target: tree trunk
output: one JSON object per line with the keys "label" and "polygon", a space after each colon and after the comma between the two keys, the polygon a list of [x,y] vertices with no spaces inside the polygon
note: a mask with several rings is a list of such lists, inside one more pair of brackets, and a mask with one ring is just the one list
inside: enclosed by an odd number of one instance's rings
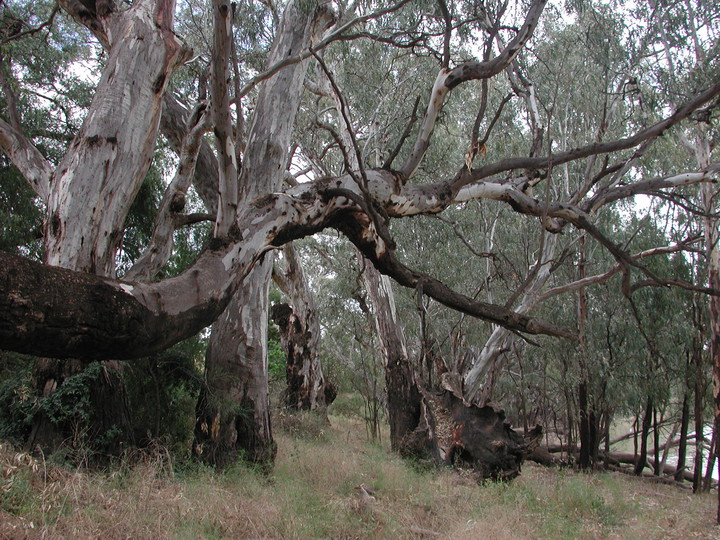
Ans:
{"label": "tree trunk", "polygon": [[646,466],[648,458],[647,453],[647,441],[652,421],[653,400],[652,397],[648,397],[645,412],[643,418],[640,445],[640,452],[636,460],[634,473],[639,477]]}
{"label": "tree trunk", "polygon": [[599,419],[589,398],[588,393],[588,383],[584,382],[579,385],[578,391],[579,403],[578,407],[580,416],[579,431],[580,447],[578,461],[578,466],[582,469],[589,469],[593,467],[597,461],[599,446]]}
{"label": "tree trunk", "polygon": [[[166,80],[189,53],[172,34],[174,3],[143,0],[125,11],[106,17],[96,16],[104,37],[110,36],[112,40],[105,43],[108,58],[86,119],[54,173],[47,200],[47,219],[45,231],[45,260],[47,264],[108,277],[114,277],[116,252],[123,235],[125,217],[151,164]],[[80,430],[85,431],[89,441],[102,443],[98,450],[117,454],[132,439],[121,362],[106,362],[89,387],[87,416],[79,422],[74,420],[58,421],[42,414],[36,418],[29,443],[32,448],[39,446],[48,452]],[[90,379],[90,374],[80,375],[86,364],[78,361],[61,362],[53,359],[41,359],[36,365],[34,383],[43,399],[59,389],[69,380]]]}
{"label": "tree trunk", "polygon": [[688,391],[686,389],[683,395],[683,400],[681,417],[680,436],[678,450],[677,466],[675,476],[675,481],[682,481],[684,477],[684,473],[686,466],[687,438],[687,433],[689,425],[689,406]]}
{"label": "tree trunk", "polygon": [[381,345],[385,374],[388,416],[390,431],[391,448],[402,453],[406,438],[417,428],[420,418],[420,395],[414,379],[401,326],[399,322],[390,281],[387,277],[380,274],[372,265],[365,263],[363,274],[366,289],[372,303],[375,322]]}
{"label": "tree trunk", "polygon": [[717,458],[717,432],[714,425],[712,437],[710,440],[710,449],[708,453],[708,460],[707,465],[705,468],[705,478],[703,481],[703,491],[707,492],[709,493],[712,486],[713,478],[713,472],[715,469],[715,461]]}
{"label": "tree trunk", "polygon": [[713,474],[717,453],[717,432],[714,425],[709,448],[707,465],[706,466],[706,470],[703,482],[703,492],[710,492],[713,479]]}
{"label": "tree trunk", "polygon": [[704,407],[705,387],[702,372],[702,351],[698,343],[694,343],[694,348],[693,352],[695,368],[695,374],[694,425],[696,441],[693,475],[693,493],[699,493],[701,489],[703,454],[702,448],[704,439]]}
{"label": "tree trunk", "polygon": [[505,420],[504,412],[496,410],[489,406],[481,407],[470,405],[461,398],[461,378],[448,373],[439,378],[445,389],[439,393],[420,388],[410,365],[401,328],[398,321],[389,280],[374,268],[367,266],[362,274],[373,305],[384,357],[392,448],[404,456],[426,460],[439,465],[448,465],[473,470],[478,479],[511,479],[519,474],[522,462],[539,443],[543,430],[538,426],[524,437],[512,430]]}
{"label": "tree trunk", "polygon": [[[720,234],[718,230],[718,220],[715,216],[717,205],[717,191],[713,184],[701,187],[702,208],[706,212],[704,222],[705,244],[707,271],[707,283],[710,288],[720,288],[720,249],[718,245]],[[710,341],[710,352],[714,392],[714,409],[713,438],[720,430],[720,298],[713,295],[708,295],[708,299],[710,315],[709,327]],[[710,144],[707,135],[704,131],[697,142],[696,151],[698,165],[707,167],[710,162]],[[720,523],[720,490],[718,490],[717,522]],[[714,446],[710,452],[714,452]]]}
{"label": "tree trunk", "polygon": [[[270,420],[267,378],[267,299],[271,262],[268,260],[254,268],[229,306],[213,326],[213,331],[206,355],[206,383],[198,400],[195,434],[194,454],[207,463],[220,468],[228,466],[241,457],[255,463],[266,464],[273,462],[276,452],[276,446],[273,440]],[[249,332],[237,321],[255,321]],[[238,298],[255,298],[255,302],[239,303]]]}
{"label": "tree trunk", "polygon": [[568,364],[566,359],[563,354],[562,363],[562,380],[566,382],[563,386],[564,397],[565,399],[567,436],[566,443],[568,447],[573,447],[575,444],[575,440],[573,436],[575,423],[574,405],[573,398],[573,392],[571,384],[567,383],[568,379]]}
{"label": "tree trunk", "polygon": [[115,361],[105,361],[87,368],[87,363],[75,360],[65,361],[50,359],[37,359],[33,376],[36,384],[45,384],[36,388],[37,395],[47,400],[55,392],[52,409],[44,409],[36,415],[28,441],[28,447],[32,450],[39,448],[44,452],[51,452],[66,443],[72,448],[89,449],[97,453],[94,457],[102,455],[118,455],[133,443],[133,438],[126,393],[121,371],[122,363]]}
{"label": "tree trunk", "polygon": [[[200,458],[220,467],[230,464],[241,454],[251,461],[268,464],[275,458],[276,446],[272,438],[268,397],[267,348],[268,291],[272,265],[271,257],[266,255],[264,261],[256,265],[245,278],[225,312],[214,326],[206,358],[206,388],[198,401],[194,451]],[[226,214],[233,213],[238,201],[232,200],[232,193],[238,193],[246,205],[261,193],[276,191],[281,184],[287,162],[287,153],[307,67],[306,61],[288,65],[262,85],[258,96],[252,125],[248,133],[245,157],[239,181],[239,191],[230,185],[236,180],[227,176],[232,174],[235,148],[231,130],[225,133],[219,145],[223,152],[220,180],[221,187],[216,230],[221,235],[234,220]],[[270,66],[307,48],[318,30],[322,30],[330,19],[322,7],[308,9],[301,0],[290,2],[286,8],[268,60]],[[228,95],[226,86],[213,92]],[[215,80],[215,85],[222,85],[225,81]]]}
{"label": "tree trunk", "polygon": [[[608,404],[606,408],[604,428],[604,438],[605,442],[603,455],[606,456],[610,453],[610,430],[612,423],[612,412]],[[607,458],[604,461],[607,468]]]}
{"label": "tree trunk", "polygon": [[588,386],[587,382],[581,382],[578,388],[579,412],[580,417],[579,430],[580,448],[578,464],[581,469],[588,469],[592,467],[592,441],[591,426],[588,399]]}
{"label": "tree trunk", "polygon": [[[585,288],[583,287],[578,290],[578,334],[579,338],[578,349],[580,371],[583,379],[578,388],[578,401],[580,452],[578,464],[581,469],[588,469],[592,467],[596,434],[594,427],[594,415],[591,403],[588,376],[586,339],[585,330],[587,318],[587,300]],[[579,258],[578,267],[580,280],[586,278],[586,260],[585,235],[580,235],[578,247]]]}
{"label": "tree trunk", "polygon": [[282,347],[286,353],[287,364],[286,373],[287,387],[283,394],[284,405],[295,410],[322,410],[334,400],[336,393],[334,386],[325,380],[320,362],[319,350],[320,336],[320,324],[315,301],[304,274],[299,256],[292,244],[287,244],[283,250],[285,262],[284,269],[276,269],[273,273],[273,279],[278,286],[288,297],[291,304],[282,303],[272,307],[271,316],[280,329]]}
{"label": "tree trunk", "polygon": [[660,458],[660,440],[659,425],[657,417],[657,408],[653,408],[653,432],[654,454],[654,471],[656,476],[660,476],[661,466],[662,466]]}

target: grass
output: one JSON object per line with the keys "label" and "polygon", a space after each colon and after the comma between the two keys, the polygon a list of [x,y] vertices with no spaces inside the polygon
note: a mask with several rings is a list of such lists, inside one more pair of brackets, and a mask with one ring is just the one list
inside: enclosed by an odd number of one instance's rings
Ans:
{"label": "grass", "polygon": [[[435,471],[418,468],[390,453],[386,445],[366,441],[364,425],[355,416],[332,416],[330,427],[308,416],[277,422],[278,459],[273,472],[267,476],[253,468],[240,464],[221,474],[197,464],[173,464],[162,450],[129,459],[126,464],[102,473],[51,465],[5,446],[0,447],[0,538],[210,538],[396,538],[509,539],[640,538],[644,540],[672,538],[720,538],[720,529],[714,525],[715,495],[692,496],[688,491],[613,473],[586,475],[567,470],[551,470],[527,464],[521,476],[509,484],[488,483],[481,485],[450,471]],[[357,487],[362,484],[375,491],[375,500],[365,500]]]}

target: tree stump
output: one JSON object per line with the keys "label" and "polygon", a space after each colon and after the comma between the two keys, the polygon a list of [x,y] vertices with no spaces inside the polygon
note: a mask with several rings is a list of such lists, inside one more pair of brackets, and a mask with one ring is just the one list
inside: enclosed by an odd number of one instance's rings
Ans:
{"label": "tree stump", "polygon": [[479,481],[487,479],[508,480],[517,476],[526,457],[539,445],[543,429],[539,425],[524,436],[513,430],[505,419],[505,412],[488,405],[481,407],[470,405],[446,390],[438,393],[421,389],[422,397],[420,423],[416,429],[404,438],[401,450],[401,455],[431,462],[443,466],[449,466],[469,472]]}

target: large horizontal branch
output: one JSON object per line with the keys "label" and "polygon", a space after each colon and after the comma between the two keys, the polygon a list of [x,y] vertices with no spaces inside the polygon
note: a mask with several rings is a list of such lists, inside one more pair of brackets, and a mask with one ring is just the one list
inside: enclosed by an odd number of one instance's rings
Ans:
{"label": "large horizontal branch", "polygon": [[[356,242],[364,242],[365,254],[384,271],[408,287],[422,286],[426,294],[455,309],[525,332],[568,335],[562,330],[496,306],[478,303],[451,290],[435,279],[408,269],[387,254],[387,250],[377,243],[377,235],[369,235],[357,221],[372,223],[354,202],[363,198],[353,177],[346,175],[339,178],[326,178],[291,188],[284,192],[262,195],[242,210],[228,238],[214,241],[191,267],[178,276],[158,282],[127,282],[48,266],[13,255],[0,253],[0,348],[31,354],[60,358],[127,359],[152,354],[194,334],[213,322],[222,311],[238,286],[257,261],[269,250],[329,227],[347,231]],[[397,179],[387,171],[367,171],[369,195],[379,204],[389,206]],[[327,195],[333,191],[351,193],[352,197]],[[378,250],[373,254],[367,252],[371,243]]]}
{"label": "large horizontal branch", "polygon": [[224,241],[214,240],[191,267],[178,276],[158,282],[126,282],[41,264],[15,255],[0,253],[0,348],[29,354],[62,358],[99,359],[129,359],[153,354],[195,334],[213,322],[222,312],[244,277],[267,251],[286,242],[319,231],[330,223],[338,209],[348,205],[347,199],[324,201],[313,185],[296,188],[288,193],[265,195],[244,209],[235,228]]}
{"label": "large horizontal branch", "polygon": [[458,311],[505,327],[511,330],[535,334],[542,334],[560,337],[575,338],[573,332],[500,306],[479,301],[455,291],[437,279],[418,271],[411,269],[399,261],[392,248],[383,242],[380,235],[374,231],[375,224],[363,213],[355,212],[352,219],[342,221],[337,228],[351,240],[363,254],[381,272],[390,277],[403,286],[417,290],[444,305]]}

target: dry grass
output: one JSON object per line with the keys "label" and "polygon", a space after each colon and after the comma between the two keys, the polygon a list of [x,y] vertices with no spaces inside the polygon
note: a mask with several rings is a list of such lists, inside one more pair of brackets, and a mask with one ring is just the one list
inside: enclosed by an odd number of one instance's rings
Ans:
{"label": "dry grass", "polygon": [[[451,472],[421,470],[393,456],[385,446],[366,442],[364,427],[356,418],[332,417],[332,427],[321,425],[309,418],[293,419],[277,436],[279,447],[277,466],[269,477],[243,465],[221,474],[194,465],[187,469],[171,464],[163,451],[128,460],[128,465],[103,474],[48,465],[3,446],[0,451],[0,538],[450,538],[454,539],[577,538],[720,538],[720,530],[713,524],[715,496],[693,496],[684,490],[615,474],[586,475],[526,465],[521,477],[509,484],[478,485]],[[362,484],[375,493],[371,500],[357,488]],[[300,429],[304,421],[310,429]]]}

